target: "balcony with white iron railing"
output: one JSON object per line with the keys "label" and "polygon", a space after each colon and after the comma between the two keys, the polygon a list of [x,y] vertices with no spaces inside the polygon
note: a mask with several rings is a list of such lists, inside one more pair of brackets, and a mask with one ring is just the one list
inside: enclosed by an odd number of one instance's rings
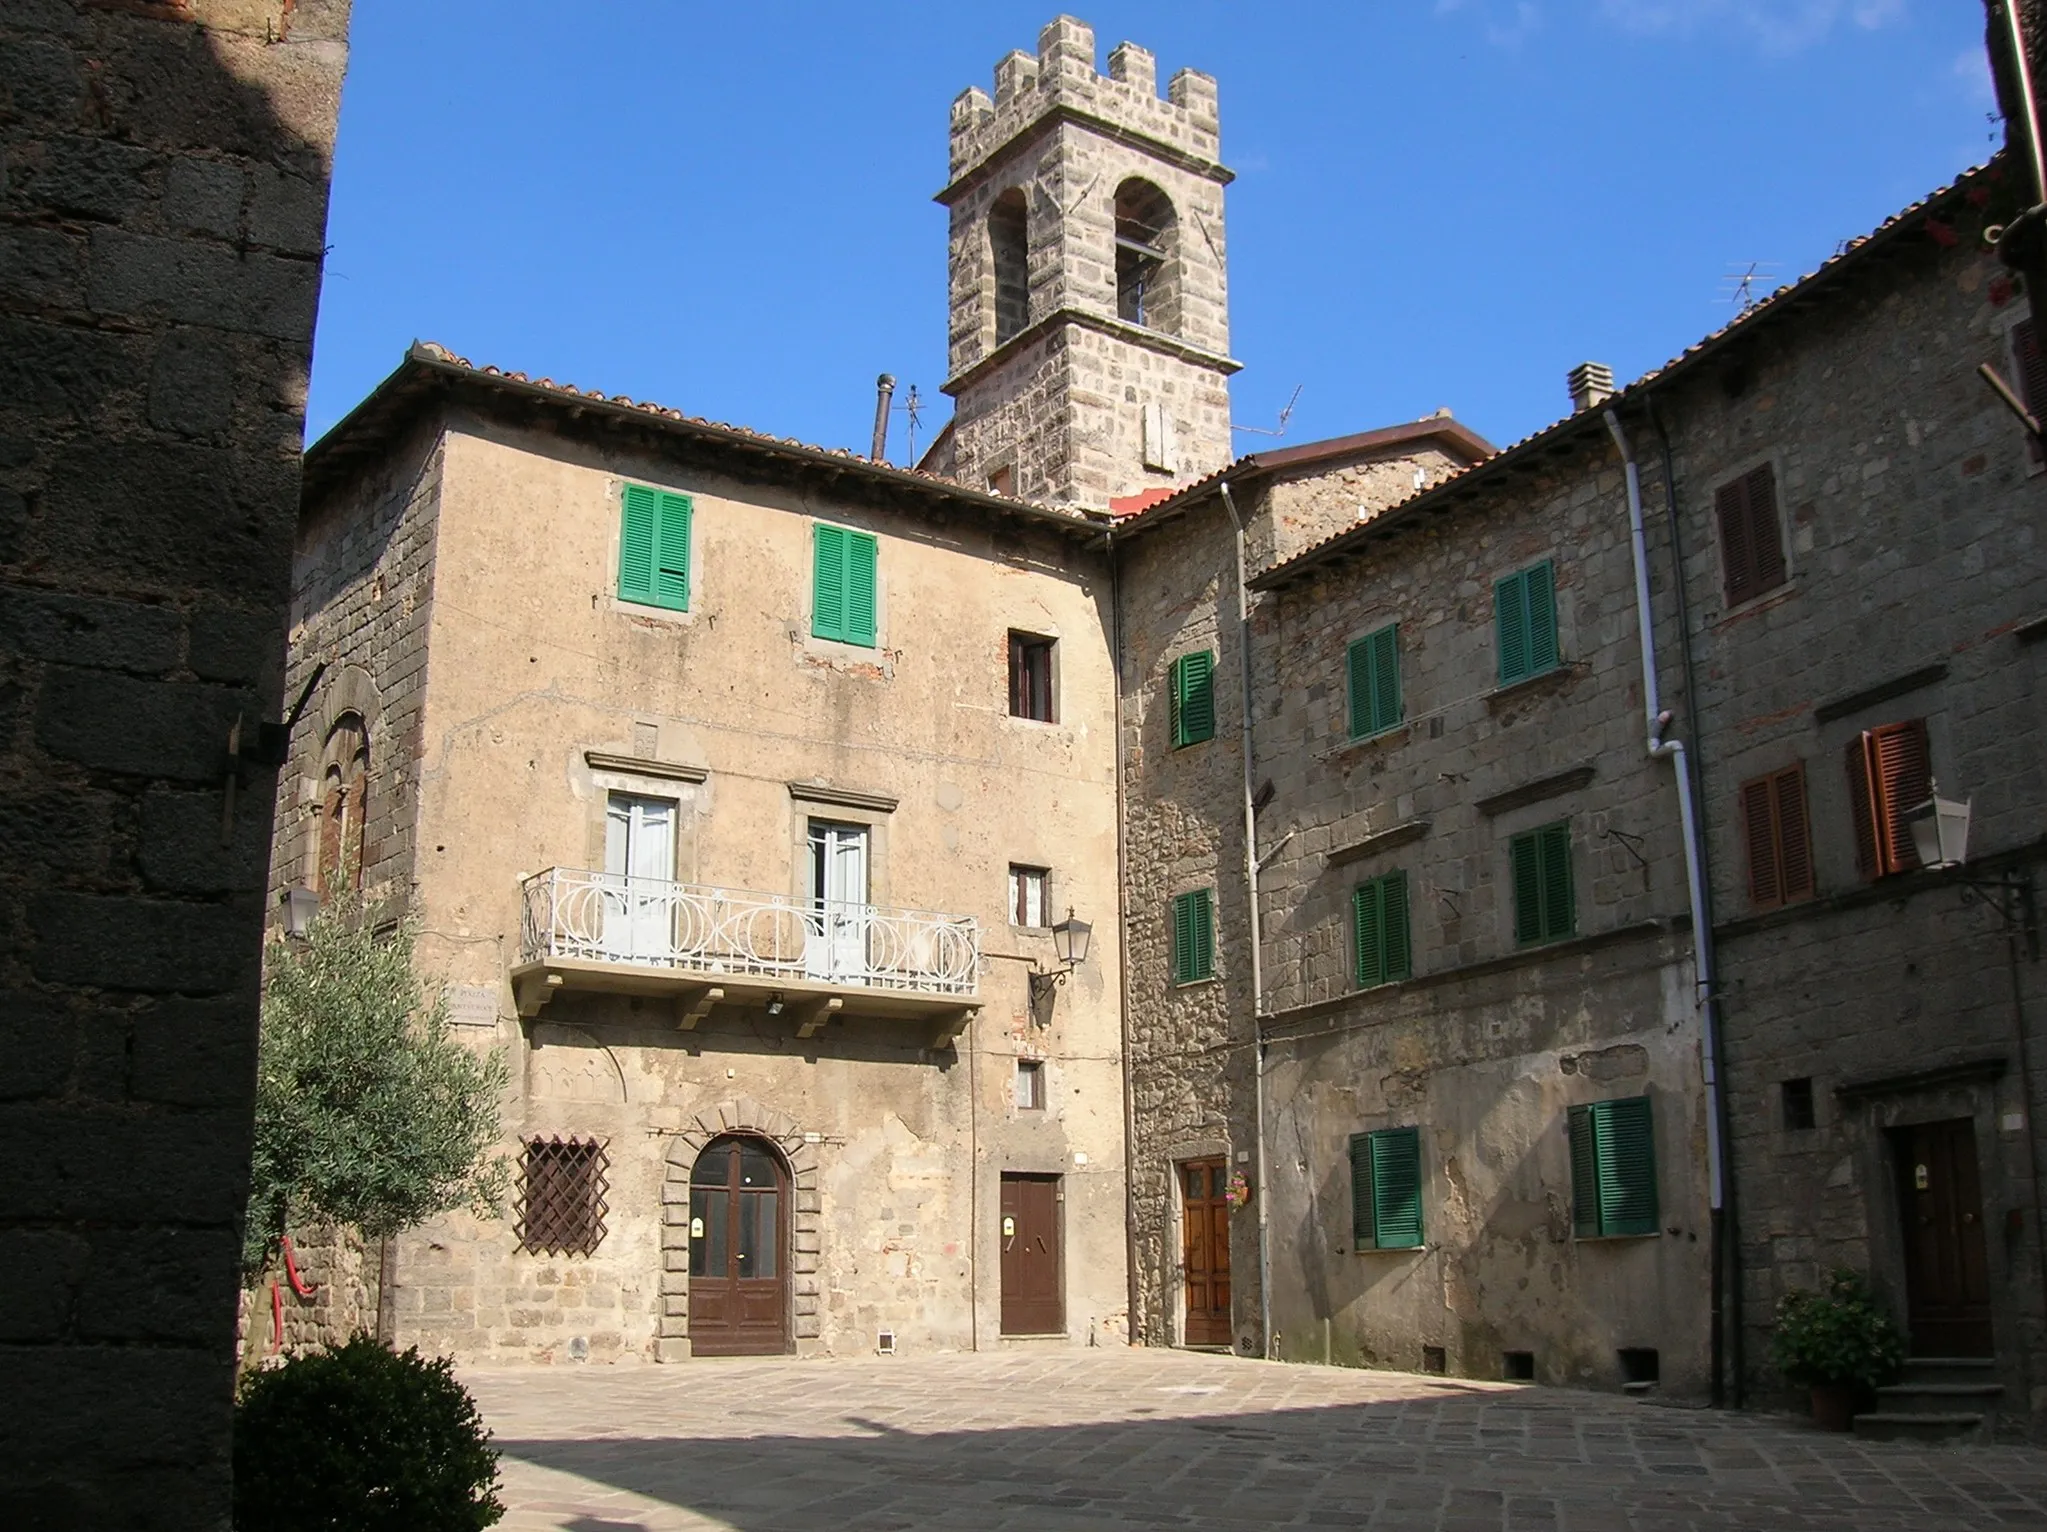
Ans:
{"label": "balcony with white iron railing", "polygon": [[669,1000],[678,1026],[693,1030],[715,1005],[757,1006],[792,1020],[800,1037],[813,1037],[834,1016],[872,1015],[937,1021],[949,1040],[979,1007],[980,931],[974,917],[739,890],[579,869],[553,868],[523,881],[521,952],[511,975],[521,1017],[532,1018],[565,989]]}

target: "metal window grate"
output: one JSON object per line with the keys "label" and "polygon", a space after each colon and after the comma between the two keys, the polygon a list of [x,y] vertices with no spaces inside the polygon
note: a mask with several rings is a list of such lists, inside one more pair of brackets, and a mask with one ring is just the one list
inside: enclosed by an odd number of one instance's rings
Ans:
{"label": "metal window grate", "polygon": [[525,1142],[517,1233],[522,1249],[531,1253],[590,1255],[605,1236],[608,1157],[603,1143],[593,1138],[535,1138]]}

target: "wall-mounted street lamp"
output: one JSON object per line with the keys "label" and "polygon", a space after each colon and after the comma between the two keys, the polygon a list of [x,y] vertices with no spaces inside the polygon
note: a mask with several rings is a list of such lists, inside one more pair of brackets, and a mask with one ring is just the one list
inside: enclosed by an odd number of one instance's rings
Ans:
{"label": "wall-mounted street lamp", "polygon": [[1957,802],[1940,798],[1935,783],[1930,785],[1931,795],[1927,801],[1906,811],[1905,816],[1921,864],[1929,869],[1960,866],[1966,859],[1972,800]]}
{"label": "wall-mounted street lamp", "polygon": [[298,884],[284,890],[280,897],[280,903],[283,909],[283,930],[288,937],[304,939],[319,912],[320,904],[318,893]]}
{"label": "wall-mounted street lamp", "polygon": [[1091,938],[1091,924],[1075,918],[1069,908],[1068,918],[1051,928],[1055,954],[1062,966],[1051,970],[1033,970],[1028,974],[1029,1000],[1034,1015],[1075,967],[1086,960]]}

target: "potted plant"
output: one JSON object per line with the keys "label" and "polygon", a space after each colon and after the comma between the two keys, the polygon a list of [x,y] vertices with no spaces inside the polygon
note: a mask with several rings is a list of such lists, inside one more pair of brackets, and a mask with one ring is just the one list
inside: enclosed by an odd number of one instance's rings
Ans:
{"label": "potted plant", "polygon": [[1895,1379],[1902,1367],[1906,1348],[1901,1332],[1870,1291],[1864,1277],[1850,1270],[1836,1269],[1823,1290],[1791,1289],[1777,1303],[1772,1358],[1788,1381],[1809,1388],[1814,1419],[1824,1430],[1850,1430],[1854,1414],[1877,1386]]}

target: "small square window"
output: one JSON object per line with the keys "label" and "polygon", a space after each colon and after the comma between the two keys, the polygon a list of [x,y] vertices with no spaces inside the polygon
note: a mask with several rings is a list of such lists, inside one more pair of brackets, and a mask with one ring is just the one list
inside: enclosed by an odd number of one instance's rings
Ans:
{"label": "small square window", "polygon": [[1810,1130],[1816,1127],[1815,1102],[1812,1079],[1808,1077],[1781,1081],[1781,1095],[1783,1126],[1788,1131]]}
{"label": "small square window", "polygon": [[1055,721],[1053,690],[1053,660],[1055,640],[1027,633],[1012,631],[1009,636],[1009,709],[1011,716],[1049,723]]}
{"label": "small square window", "polygon": [[1009,873],[1009,900],[1010,920],[1017,926],[1042,929],[1049,925],[1048,883],[1050,875],[1046,869],[1016,865],[1011,865]]}
{"label": "small square window", "polygon": [[1014,496],[1014,467],[1006,465],[991,472],[987,480],[987,488],[992,493],[1004,496]]}
{"label": "small square window", "polygon": [[1045,1106],[1044,1064],[1042,1060],[1019,1059],[1016,1066],[1015,1089],[1015,1105],[1020,1110],[1042,1110]]}

